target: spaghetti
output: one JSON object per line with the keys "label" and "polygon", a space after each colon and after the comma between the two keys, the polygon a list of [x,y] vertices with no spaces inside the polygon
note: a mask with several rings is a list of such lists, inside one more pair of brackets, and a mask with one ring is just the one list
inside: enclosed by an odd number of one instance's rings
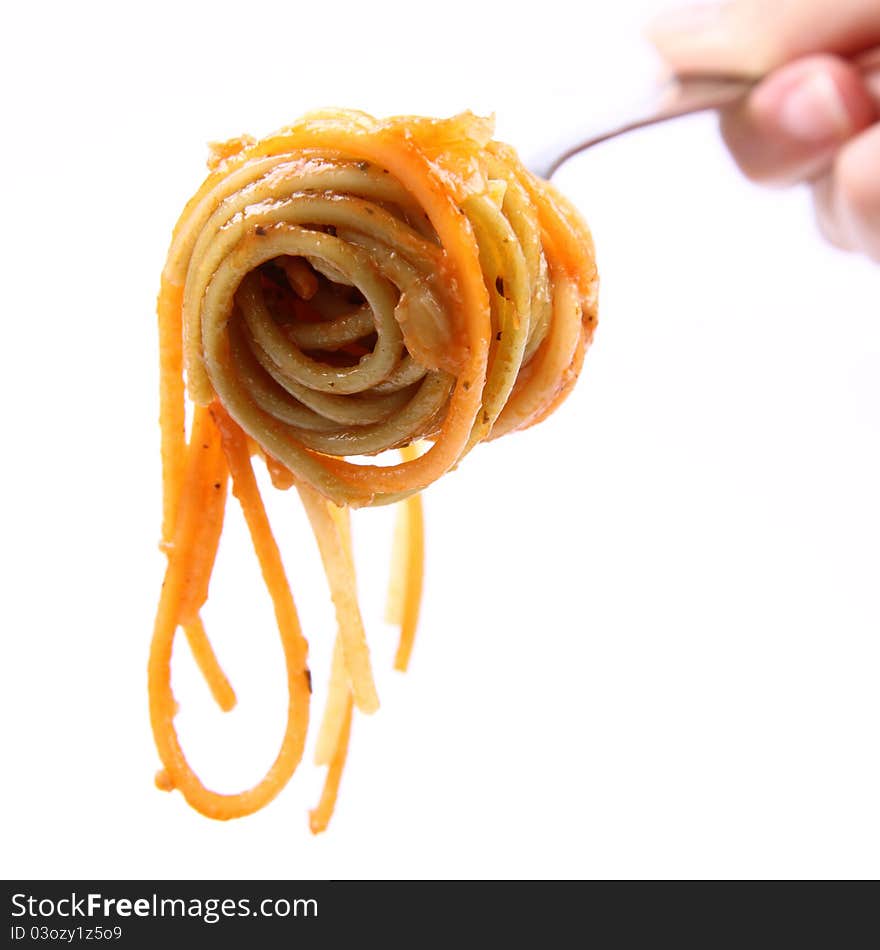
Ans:
{"label": "spaghetti", "polygon": [[[322,831],[332,815],[347,750],[353,712],[372,713],[379,704],[356,592],[350,528],[350,508],[401,502],[388,619],[401,627],[395,666],[405,671],[413,645],[422,585],[423,521],[419,492],[458,463],[476,444],[538,422],[555,409],[573,386],[596,323],[597,279],[590,233],[570,205],[548,184],[527,173],[511,148],[491,139],[492,123],[467,113],[444,121],[410,117],[380,121],[358,111],[317,112],[259,141],[244,137],[213,148],[208,178],[186,207],[174,232],[158,300],[164,505],[162,539],[168,559],[149,660],[150,716],[162,767],[155,782],[164,790],[178,789],[193,808],[213,819],[229,819],[255,812],[278,794],[302,760],[312,687],[304,636],[255,478],[252,458],[262,459],[276,488],[296,487],[315,533],[339,623],[325,708],[315,758],[328,769],[322,800],[311,814],[312,831]],[[277,757],[260,783],[236,795],[208,790],[189,766],[175,730],[170,661],[175,634],[181,629],[220,709],[233,708],[235,695],[211,648],[201,617],[221,534],[229,482],[244,515],[278,622],[289,690],[287,727]],[[363,464],[354,456],[372,456],[399,449],[399,461]],[[185,422],[187,393],[194,407],[188,435]]]}

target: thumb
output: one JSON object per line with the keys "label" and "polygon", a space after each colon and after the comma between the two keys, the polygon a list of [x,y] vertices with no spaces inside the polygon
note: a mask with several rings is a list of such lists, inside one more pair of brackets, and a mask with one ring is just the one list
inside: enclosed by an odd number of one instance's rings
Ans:
{"label": "thumb", "polygon": [[788,184],[817,177],[828,169],[837,151],[849,140],[876,121],[880,99],[874,101],[866,76],[845,60],[824,54],[803,57],[774,71],[754,88],[750,95],[723,113],[721,127],[726,142],[742,171],[750,178],[767,183]]}
{"label": "thumb", "polygon": [[648,28],[648,36],[672,70],[680,74],[703,72],[761,75],[791,60],[813,53],[825,52],[851,57],[880,43],[880,2],[875,0],[758,0],[730,0],[726,2],[701,3],[673,10],[657,18]]}

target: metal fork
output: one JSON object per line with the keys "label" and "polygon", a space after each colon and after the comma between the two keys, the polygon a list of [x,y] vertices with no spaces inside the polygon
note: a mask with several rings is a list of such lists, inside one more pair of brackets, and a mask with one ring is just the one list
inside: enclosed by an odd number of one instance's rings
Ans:
{"label": "metal fork", "polygon": [[[673,78],[654,92],[652,98],[631,109],[619,123],[597,127],[580,116],[577,123],[564,130],[561,136],[533,156],[528,168],[540,177],[549,178],[571,157],[595,145],[634,130],[683,116],[730,106],[745,96],[763,76],[751,76],[696,73]],[[880,100],[880,49],[872,49],[851,61],[864,72]]]}
{"label": "metal fork", "polygon": [[721,108],[732,104],[745,96],[758,80],[739,76],[697,74],[673,79],[656,91],[652,99],[635,107],[620,122],[609,127],[596,128],[583,119],[562,132],[561,137],[533,156],[529,164],[530,171],[547,180],[571,157],[595,145],[628,132],[683,116]]}

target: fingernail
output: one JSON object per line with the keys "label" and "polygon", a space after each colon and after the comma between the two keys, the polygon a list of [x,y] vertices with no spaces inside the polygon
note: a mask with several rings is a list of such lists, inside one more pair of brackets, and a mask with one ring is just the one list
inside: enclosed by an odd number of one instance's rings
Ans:
{"label": "fingernail", "polygon": [[779,121],[782,128],[795,139],[811,142],[819,142],[845,138],[852,132],[852,125],[849,113],[833,79],[826,72],[818,72],[796,85],[785,97],[779,108]]}

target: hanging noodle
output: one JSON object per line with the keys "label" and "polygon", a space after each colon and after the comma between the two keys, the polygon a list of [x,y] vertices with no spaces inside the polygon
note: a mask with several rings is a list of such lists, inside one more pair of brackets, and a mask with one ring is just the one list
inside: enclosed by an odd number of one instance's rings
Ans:
{"label": "hanging noodle", "polygon": [[[467,113],[445,121],[408,117],[383,121],[352,111],[325,111],[310,116],[262,140],[239,139],[214,147],[207,179],[186,207],[174,233],[159,296],[162,455],[164,496],[162,546],[168,557],[149,663],[150,719],[163,767],[155,781],[162,790],[178,789],[196,810],[215,819],[251,814],[277,795],[300,762],[306,738],[312,687],[305,639],[255,479],[251,458],[261,457],[278,489],[296,487],[315,533],[335,606],[338,628],[315,760],[328,768],[324,791],[310,817],[313,832],[326,828],[335,804],[355,709],[371,714],[379,704],[356,591],[349,508],[400,502],[387,619],[401,628],[395,668],[406,670],[413,646],[422,588],[423,518],[419,492],[457,464],[475,444],[536,423],[553,411],[573,386],[596,323],[597,280],[591,237],[575,211],[550,185],[527,173],[511,148],[491,139],[492,123]],[[229,480],[245,518],[275,612],[285,659],[289,697],[287,727],[276,760],[259,784],[239,794],[219,794],[203,786],[185,758],[173,724],[177,708],[170,684],[174,635],[181,628],[219,707],[229,711],[236,697],[212,650],[200,615],[219,545]],[[361,465],[350,457],[375,455],[399,448],[399,462]],[[195,407],[188,436],[185,425],[186,393]]]}

